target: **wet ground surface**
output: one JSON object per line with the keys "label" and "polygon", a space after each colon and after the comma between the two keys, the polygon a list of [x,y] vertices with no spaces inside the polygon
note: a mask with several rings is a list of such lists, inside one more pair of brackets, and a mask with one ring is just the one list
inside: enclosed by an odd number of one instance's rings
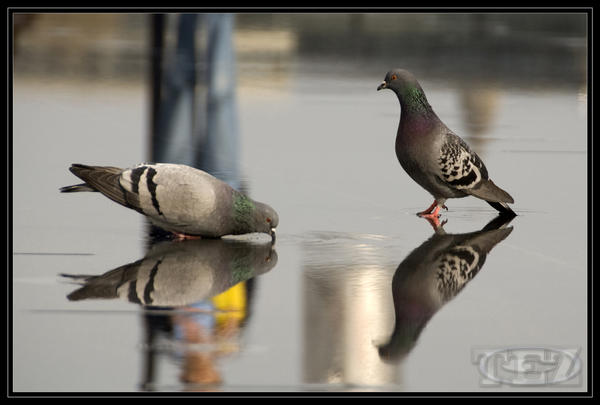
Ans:
{"label": "wet ground surface", "polygon": [[[500,81],[492,86],[470,86],[468,79],[448,83],[424,77],[421,82],[436,113],[480,154],[495,182],[512,194],[518,216],[508,223],[497,219],[494,209],[477,199],[448,200],[444,229],[436,234],[428,222],[414,214],[430,205],[430,196],[409,179],[396,160],[393,147],[400,109],[393,93],[375,91],[389,66],[382,66],[380,74],[327,74],[302,64],[293,64],[277,89],[264,82],[243,83],[238,92],[243,174],[252,197],[276,207],[280,220],[275,246],[258,234],[245,241],[168,241],[149,247],[146,224],[140,215],[95,194],[64,195],[57,188],[77,182],[67,169],[71,162],[127,166],[146,160],[147,93],[142,84],[50,82],[16,77],[14,94],[12,282],[13,384],[14,391],[329,391],[458,392],[585,391],[587,387],[587,126],[585,86],[525,88]],[[438,271],[443,257],[476,257],[480,266],[455,273]],[[62,275],[100,275],[81,291],[81,278]],[[558,385],[551,382],[573,373],[574,377]],[[496,350],[492,365],[481,360]]]}

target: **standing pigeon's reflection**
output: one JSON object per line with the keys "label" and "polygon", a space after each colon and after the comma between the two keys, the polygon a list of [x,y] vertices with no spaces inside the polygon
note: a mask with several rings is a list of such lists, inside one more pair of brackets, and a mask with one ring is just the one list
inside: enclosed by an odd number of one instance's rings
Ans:
{"label": "standing pigeon's reflection", "polygon": [[[447,234],[439,223],[433,235],[408,255],[405,245],[406,238],[402,236],[400,240],[372,234],[319,233],[305,242],[303,281],[304,301],[304,349],[303,380],[309,384],[337,384],[341,386],[397,387],[403,382],[401,362],[414,346],[422,330],[436,312],[459,292],[481,269],[488,252],[511,233],[513,227],[507,227],[512,218],[499,216],[479,231],[460,234]],[[405,258],[398,266],[398,257]]]}
{"label": "standing pigeon's reflection", "polygon": [[393,332],[388,342],[378,347],[380,357],[385,360],[400,360],[411,351],[424,327],[435,313],[462,290],[477,274],[481,269],[488,253],[511,233],[513,228],[506,225],[515,217],[499,215],[479,231],[460,234],[447,234],[442,227],[436,228],[435,234],[413,251],[400,263],[393,277],[392,289],[395,313],[395,324]]}
{"label": "standing pigeon's reflection", "polygon": [[86,299],[111,298],[120,298],[147,306],[185,306],[215,296],[240,282],[266,272],[273,268],[277,262],[277,255],[272,244],[247,243],[236,241],[213,239],[201,239],[176,242],[164,241],[153,245],[144,258],[132,263],[124,265],[98,276],[62,274],[84,285],[68,295],[68,299],[74,301]]}

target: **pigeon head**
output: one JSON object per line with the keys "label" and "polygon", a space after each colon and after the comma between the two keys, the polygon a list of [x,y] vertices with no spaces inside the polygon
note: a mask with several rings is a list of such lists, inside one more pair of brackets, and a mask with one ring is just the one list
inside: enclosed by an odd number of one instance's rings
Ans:
{"label": "pigeon head", "polygon": [[377,88],[377,90],[388,89],[392,90],[398,97],[403,108],[411,110],[417,110],[430,111],[431,107],[428,103],[424,92],[414,75],[408,71],[401,69],[394,69],[387,73],[384,80]]}
{"label": "pigeon head", "polygon": [[256,224],[255,226],[258,232],[267,233],[271,235],[273,245],[275,242],[275,229],[278,225],[278,215],[274,209],[268,205],[260,202],[255,202],[254,220]]}
{"label": "pigeon head", "polygon": [[264,224],[266,232],[270,232],[275,229],[278,225],[278,214],[273,208],[266,204],[258,202],[256,202],[257,213],[258,217],[258,222]]}
{"label": "pigeon head", "polygon": [[401,93],[408,88],[417,86],[420,87],[418,82],[412,73],[406,70],[400,69],[395,69],[388,72],[385,77],[384,81],[378,86],[377,90],[386,89],[390,89],[397,93],[399,92]]}
{"label": "pigeon head", "polygon": [[233,218],[237,225],[237,229],[238,233],[256,232],[273,233],[274,228],[278,227],[278,216],[275,210],[268,205],[251,199],[244,194],[235,191],[233,201]]}

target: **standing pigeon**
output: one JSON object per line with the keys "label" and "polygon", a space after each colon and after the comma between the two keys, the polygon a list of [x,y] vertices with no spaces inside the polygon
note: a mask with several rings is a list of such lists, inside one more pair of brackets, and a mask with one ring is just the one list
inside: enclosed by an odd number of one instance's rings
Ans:
{"label": "standing pigeon", "polygon": [[161,163],[157,164],[141,164],[129,169],[110,167],[73,164],[69,170],[83,180],[84,184],[62,187],[60,192],[97,191],[124,206],[135,210],[148,217],[153,224],[182,238],[193,236],[202,236],[216,238],[230,234],[240,234],[256,232],[272,233],[278,224],[278,215],[270,206],[253,200],[244,194],[234,189],[224,182],[205,172],[185,165]]}
{"label": "standing pigeon", "polygon": [[471,195],[486,201],[502,214],[514,216],[516,215],[506,203],[514,203],[513,198],[489,179],[486,167],[477,154],[471,150],[465,141],[451,131],[437,116],[428,102],[422,88],[414,76],[406,70],[396,69],[387,73],[383,82],[376,89],[391,89],[397,96],[401,106],[401,117],[397,133],[395,147],[398,160],[409,176],[431,194],[435,199],[432,206],[416,215],[437,219],[440,208],[448,209],[444,204],[447,198],[461,198]]}

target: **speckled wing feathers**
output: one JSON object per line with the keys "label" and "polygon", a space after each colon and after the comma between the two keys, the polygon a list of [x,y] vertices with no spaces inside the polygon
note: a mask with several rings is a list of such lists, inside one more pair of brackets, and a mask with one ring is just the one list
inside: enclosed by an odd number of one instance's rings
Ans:
{"label": "speckled wing feathers", "polygon": [[465,191],[474,188],[483,180],[487,180],[488,176],[487,170],[478,155],[471,151],[467,144],[459,137],[451,133],[446,135],[446,141],[442,146],[438,160],[443,181],[453,188]]}
{"label": "speckled wing feathers", "polygon": [[447,186],[481,198],[489,202],[514,202],[511,196],[503,190],[496,186],[488,177],[488,173],[484,164],[477,154],[471,150],[467,144],[459,137],[452,133],[447,133],[439,155],[438,161],[440,169],[440,178]]}

